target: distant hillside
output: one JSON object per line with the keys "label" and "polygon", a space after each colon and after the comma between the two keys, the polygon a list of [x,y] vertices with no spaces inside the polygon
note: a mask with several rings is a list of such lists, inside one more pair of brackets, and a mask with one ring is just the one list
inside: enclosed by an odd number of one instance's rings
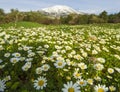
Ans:
{"label": "distant hillside", "polygon": [[62,5],[56,5],[51,7],[45,8],[40,10],[43,14],[56,17],[69,15],[70,14],[84,14],[84,13],[76,10],[70,7]]}

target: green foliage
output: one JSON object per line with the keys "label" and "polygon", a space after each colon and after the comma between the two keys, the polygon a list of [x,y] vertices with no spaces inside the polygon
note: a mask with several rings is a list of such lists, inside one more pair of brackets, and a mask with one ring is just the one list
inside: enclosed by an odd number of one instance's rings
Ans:
{"label": "green foliage", "polygon": [[103,12],[99,14],[99,16],[102,20],[103,18],[103,23],[107,23],[108,21],[108,16],[106,11],[103,11]]}

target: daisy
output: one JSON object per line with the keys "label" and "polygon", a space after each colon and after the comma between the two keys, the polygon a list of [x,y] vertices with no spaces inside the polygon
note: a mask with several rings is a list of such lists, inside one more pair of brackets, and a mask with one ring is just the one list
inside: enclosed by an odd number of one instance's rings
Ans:
{"label": "daisy", "polygon": [[4,57],[9,57],[10,55],[10,53],[6,53],[5,52]]}
{"label": "daisy", "polygon": [[105,59],[103,58],[97,58],[97,62],[98,61],[101,63],[105,63]]}
{"label": "daisy", "polygon": [[41,67],[37,67],[39,68],[36,68],[36,74],[41,74],[43,69]]}
{"label": "daisy", "polygon": [[49,71],[47,70],[51,67],[47,64],[44,64],[42,67],[43,71]]}
{"label": "daisy", "polygon": [[69,46],[65,46],[66,51],[67,50],[71,50],[72,48]]}
{"label": "daisy", "polygon": [[15,53],[13,53],[12,56],[16,57],[16,58],[21,56],[21,54],[17,52]]}
{"label": "daisy", "polygon": [[102,80],[101,77],[97,76],[96,76],[93,78],[97,81],[101,81]]}
{"label": "daisy", "polygon": [[55,68],[63,68],[66,64],[66,62],[62,61],[57,61],[53,64],[57,67]]}
{"label": "daisy", "polygon": [[107,92],[108,91],[108,87],[104,86],[106,85],[101,85],[99,84],[94,87],[95,92]]}
{"label": "daisy", "polygon": [[85,63],[81,63],[77,65],[82,69],[87,69],[87,65]]}
{"label": "daisy", "polygon": [[18,62],[19,60],[19,58],[12,58],[11,57],[10,62],[14,64]]}
{"label": "daisy", "polygon": [[46,78],[45,78],[41,76],[36,80],[34,80],[34,88],[38,89],[36,90],[43,89],[43,87],[46,87],[47,83],[45,82],[47,82]]}
{"label": "daisy", "polygon": [[78,60],[80,60],[84,58],[82,57],[78,54],[73,56],[75,57],[74,58]]}
{"label": "daisy", "polygon": [[99,53],[95,50],[92,50],[92,54],[95,55]]}
{"label": "daisy", "polygon": [[77,83],[81,86],[86,86],[87,85],[87,81],[82,79],[78,80]]}
{"label": "daisy", "polygon": [[31,69],[32,63],[30,62],[26,62],[25,65],[22,66],[22,70],[25,71],[27,71],[30,67]]}
{"label": "daisy", "polygon": [[105,67],[101,64],[99,63],[97,64],[95,64],[94,67],[95,69],[100,71],[101,70]]}
{"label": "daisy", "polygon": [[72,84],[74,83],[71,81],[69,82],[66,83],[68,84],[64,84],[64,88],[62,88],[62,91],[65,92],[81,92],[80,89],[79,85],[76,83]]}
{"label": "daisy", "polygon": [[116,90],[116,87],[112,86],[109,86],[110,91],[112,92]]}
{"label": "daisy", "polygon": [[85,57],[89,56],[88,55],[86,52],[82,52],[82,56]]}
{"label": "daisy", "polygon": [[47,45],[44,45],[44,48],[49,48],[49,45],[45,44]]}
{"label": "daisy", "polygon": [[114,74],[114,69],[110,68],[108,68],[108,73],[112,74],[113,72]]}
{"label": "daisy", "polygon": [[5,81],[0,79],[0,92],[4,92],[5,87],[6,89]]}
{"label": "daisy", "polygon": [[87,83],[91,85],[93,85],[93,79],[87,79]]}
{"label": "daisy", "polygon": [[74,78],[79,79],[82,77],[82,75],[81,77],[82,73],[74,72],[73,74]]}

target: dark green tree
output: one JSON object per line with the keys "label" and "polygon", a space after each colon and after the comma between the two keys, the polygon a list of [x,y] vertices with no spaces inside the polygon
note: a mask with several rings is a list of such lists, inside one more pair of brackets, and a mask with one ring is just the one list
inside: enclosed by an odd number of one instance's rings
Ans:
{"label": "dark green tree", "polygon": [[4,23],[5,15],[5,14],[4,10],[0,8],[0,23]]}
{"label": "dark green tree", "polygon": [[105,21],[102,22],[107,23],[108,21],[108,15],[106,11],[104,11],[99,14],[99,18],[100,18]]}

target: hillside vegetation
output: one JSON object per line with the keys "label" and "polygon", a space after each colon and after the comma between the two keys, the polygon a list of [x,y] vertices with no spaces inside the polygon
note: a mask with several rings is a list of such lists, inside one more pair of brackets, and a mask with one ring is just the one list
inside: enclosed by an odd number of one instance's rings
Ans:
{"label": "hillside vegetation", "polygon": [[30,22],[35,22],[41,24],[45,24],[47,25],[52,24],[56,25],[63,24],[75,25],[86,24],[91,24],[98,23],[96,24],[105,23],[120,23],[120,12],[113,14],[109,14],[105,11],[101,12],[99,15],[93,14],[71,14],[64,16],[54,17],[56,16],[52,17],[49,15],[44,14],[40,11],[36,11],[24,12],[20,12],[20,11],[15,9],[11,9],[11,12],[9,13],[5,13],[3,9],[0,9],[0,24],[8,23],[13,22],[25,21]]}

